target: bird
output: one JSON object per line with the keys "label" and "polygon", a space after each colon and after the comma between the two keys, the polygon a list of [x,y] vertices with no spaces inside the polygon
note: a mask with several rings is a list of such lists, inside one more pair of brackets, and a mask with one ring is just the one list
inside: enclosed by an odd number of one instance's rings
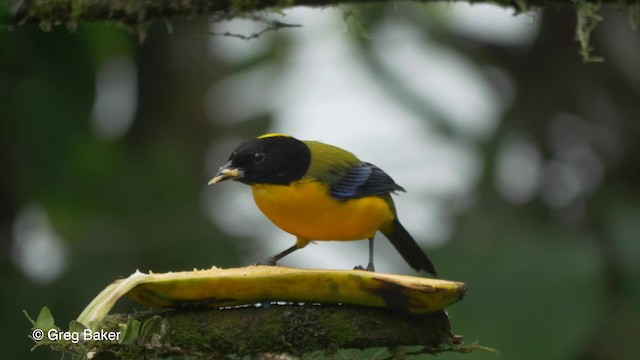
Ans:
{"label": "bird", "polygon": [[231,154],[228,160],[207,184],[211,185],[228,180],[234,180],[250,186],[256,205],[271,222],[284,231],[296,237],[296,244],[265,260],[264,265],[276,265],[279,260],[314,241],[348,241],[369,239],[369,259],[367,267],[357,266],[356,269],[374,271],[374,236],[379,231],[387,238],[411,268],[417,271],[423,270],[437,277],[436,271],[432,263],[399,220],[391,194],[406,191],[385,172],[373,164],[359,160],[355,155],[344,149],[317,141],[303,141],[286,134],[269,133],[245,141],[239,144]]}

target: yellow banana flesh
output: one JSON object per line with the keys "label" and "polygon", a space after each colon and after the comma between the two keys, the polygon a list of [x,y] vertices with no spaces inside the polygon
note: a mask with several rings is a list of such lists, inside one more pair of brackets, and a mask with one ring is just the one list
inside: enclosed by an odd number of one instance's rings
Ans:
{"label": "yellow banana flesh", "polygon": [[340,303],[385,308],[409,314],[427,314],[441,310],[463,298],[466,288],[464,283],[442,280],[371,272],[360,270],[324,270],[291,268],[276,266],[252,266],[241,268],[198,270],[187,272],[160,274],[144,274],[134,287],[126,293],[128,297],[142,304],[152,307],[171,307],[194,306],[223,307],[245,305],[265,301],[279,301],[335,304]]}

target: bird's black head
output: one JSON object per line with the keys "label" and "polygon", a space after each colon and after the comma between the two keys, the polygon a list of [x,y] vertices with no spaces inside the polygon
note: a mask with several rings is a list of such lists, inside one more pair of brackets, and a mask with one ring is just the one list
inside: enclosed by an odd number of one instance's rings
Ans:
{"label": "bird's black head", "polygon": [[301,141],[287,135],[273,134],[267,134],[241,143],[233,152],[227,162],[210,182],[211,184],[226,180],[233,179],[248,184],[272,184],[285,185],[302,178],[309,168],[311,158],[311,154],[307,145]]}

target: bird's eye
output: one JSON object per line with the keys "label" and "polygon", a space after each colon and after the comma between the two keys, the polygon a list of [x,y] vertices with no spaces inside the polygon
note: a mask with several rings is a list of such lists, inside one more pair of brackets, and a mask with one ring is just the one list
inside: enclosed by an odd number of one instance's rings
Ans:
{"label": "bird's eye", "polygon": [[265,158],[265,157],[264,153],[255,153],[253,158],[253,162],[256,164],[260,164],[264,162]]}

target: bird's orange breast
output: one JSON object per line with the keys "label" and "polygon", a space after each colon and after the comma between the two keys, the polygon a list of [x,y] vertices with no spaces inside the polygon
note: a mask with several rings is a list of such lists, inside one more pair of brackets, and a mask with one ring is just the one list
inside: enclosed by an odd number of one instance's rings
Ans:
{"label": "bird's orange breast", "polygon": [[330,197],[327,185],[309,179],[305,179],[288,185],[279,185],[257,184],[252,185],[254,200],[261,211],[277,226],[285,231],[305,240],[358,240],[373,237],[380,227],[393,220],[394,215],[388,203],[380,197],[373,196],[343,201],[336,200]]}

